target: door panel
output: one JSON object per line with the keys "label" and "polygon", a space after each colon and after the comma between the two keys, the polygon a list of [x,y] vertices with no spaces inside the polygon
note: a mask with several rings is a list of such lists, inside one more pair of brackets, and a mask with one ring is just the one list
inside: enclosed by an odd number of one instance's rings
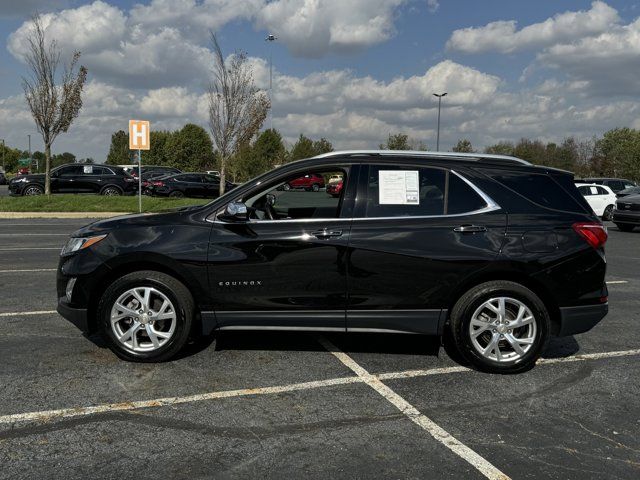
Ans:
{"label": "door panel", "polygon": [[[393,217],[393,205],[376,205],[388,218],[366,218],[367,207],[359,206],[352,226],[349,246],[347,322],[347,330],[382,329],[432,334],[440,332],[445,317],[451,292],[467,278],[477,273],[496,259],[502,244],[506,228],[506,214],[495,205],[489,206],[479,197],[484,207],[480,209],[476,198],[468,198],[460,177],[443,177],[429,172],[430,168],[414,166],[395,166],[383,169],[420,170],[420,205],[416,205],[416,212],[433,212],[426,215]],[[364,194],[367,185],[363,182],[360,186],[359,198],[366,198],[369,205],[376,202],[377,192]],[[459,213],[467,202],[475,212],[470,214]],[[369,186],[374,185],[377,179],[367,174]],[[401,213],[411,212],[411,207],[404,206],[398,209]],[[453,213],[445,213],[448,207]],[[450,188],[455,182],[456,190]]]}
{"label": "door panel", "polygon": [[349,237],[350,219],[311,221],[258,221],[239,224],[217,223],[212,232],[208,257],[210,282],[212,294],[216,301],[216,315],[219,327],[231,327],[235,325],[274,326],[291,326],[303,328],[324,328],[345,330],[347,244]]}

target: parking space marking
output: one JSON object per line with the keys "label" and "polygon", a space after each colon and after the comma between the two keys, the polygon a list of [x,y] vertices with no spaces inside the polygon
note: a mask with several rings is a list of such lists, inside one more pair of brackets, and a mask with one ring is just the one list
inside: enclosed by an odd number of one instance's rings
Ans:
{"label": "parking space marking", "polygon": [[69,234],[67,233],[8,233],[10,234],[4,233],[0,233],[0,237],[13,237],[18,236],[22,237],[27,236],[69,236]]}
{"label": "parking space marking", "polygon": [[0,251],[15,251],[36,250],[61,250],[60,246],[56,247],[18,247],[0,248]]}
{"label": "parking space marking", "polygon": [[629,282],[624,280],[620,280],[618,281],[608,281],[605,283],[609,285],[612,284],[625,284]]}
{"label": "parking space marking", "polygon": [[0,313],[0,317],[26,316],[37,315],[55,314],[58,312],[55,310],[50,310],[48,311],[41,311],[19,312],[10,312]]}
{"label": "parking space marking", "polygon": [[[365,378],[361,376],[351,376],[323,380],[298,383],[286,385],[211,392],[180,397],[169,397],[138,401],[130,401],[97,405],[85,407],[76,407],[5,415],[0,417],[0,425],[31,421],[40,422],[46,422],[64,418],[84,416],[115,411],[126,411],[175,405],[226,398],[293,392],[335,386],[360,383],[366,383]],[[446,367],[439,368],[386,373],[377,375],[366,373],[369,377],[379,380],[413,378],[413,377],[474,371],[465,367]],[[640,355],[640,349],[578,355],[574,357],[540,360],[541,366],[566,362],[594,360],[619,357]],[[43,313],[56,313],[52,311]]]}
{"label": "parking space marking", "polygon": [[0,270],[0,273],[15,273],[34,272],[52,272],[58,270],[54,268],[50,268],[48,269],[16,269]]}
{"label": "parking space marking", "polygon": [[339,349],[324,337],[319,337],[319,342],[339,360],[367,384],[398,409],[402,413],[428,433],[435,439],[470,464],[486,477],[491,480],[506,479],[510,478],[487,460],[458,440],[429,418],[420,412],[402,397],[381,381],[379,377],[371,374],[348,355]]}
{"label": "parking space marking", "polygon": [[0,424],[5,424],[28,421],[48,421],[61,418],[75,417],[117,411],[123,411],[166,406],[225,398],[282,393],[340,385],[362,383],[361,377],[344,377],[278,386],[222,391],[179,397],[167,397],[150,400],[114,403],[85,407],[78,407],[0,416]]}

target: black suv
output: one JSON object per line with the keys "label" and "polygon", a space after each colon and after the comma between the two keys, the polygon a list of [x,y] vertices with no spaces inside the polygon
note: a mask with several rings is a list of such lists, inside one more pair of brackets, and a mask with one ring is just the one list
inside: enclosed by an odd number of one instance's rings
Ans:
{"label": "black suv", "polygon": [[[132,195],[137,191],[137,180],[125,172],[123,168],[114,166],[87,164],[68,164],[51,169],[51,193],[91,193],[105,195]],[[45,190],[45,174],[30,174],[16,177],[9,182],[9,190],[11,195],[42,195]]]}
{"label": "black suv", "polygon": [[577,181],[583,183],[603,185],[608,186],[615,194],[627,188],[631,187],[636,186],[635,182],[626,179],[614,178],[609,178],[600,177],[596,178],[589,178]]}
{"label": "black suv", "polygon": [[[379,151],[334,152],[283,166],[234,189],[209,204],[160,214],[127,216],[93,223],[74,233],[62,251],[57,275],[58,311],[85,332],[101,332],[114,352],[123,359],[148,362],[172,358],[191,336],[207,335],[216,330],[290,330],[350,332],[386,332],[443,335],[478,369],[495,372],[517,372],[532,367],[551,335],[572,335],[592,329],[608,312],[604,248],[607,232],[574,186],[572,174],[508,157],[484,155]],[[342,176],[345,185],[338,197],[323,192],[284,190],[280,187],[308,173]]]}

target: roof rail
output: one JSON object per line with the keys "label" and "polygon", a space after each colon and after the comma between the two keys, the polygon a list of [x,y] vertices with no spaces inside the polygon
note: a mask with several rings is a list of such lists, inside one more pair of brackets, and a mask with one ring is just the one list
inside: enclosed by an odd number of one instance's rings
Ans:
{"label": "roof rail", "polygon": [[429,158],[445,158],[449,160],[479,161],[488,160],[495,160],[502,163],[525,165],[531,165],[531,163],[516,157],[500,155],[477,153],[444,152],[422,151],[397,150],[345,150],[341,151],[335,151],[319,155],[312,158],[328,158],[338,156],[395,156],[402,155]]}

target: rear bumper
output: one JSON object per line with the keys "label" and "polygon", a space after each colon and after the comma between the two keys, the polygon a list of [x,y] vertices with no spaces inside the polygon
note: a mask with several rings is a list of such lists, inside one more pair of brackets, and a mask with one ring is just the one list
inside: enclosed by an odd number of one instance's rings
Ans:
{"label": "rear bumper", "polygon": [[88,318],[87,308],[75,308],[70,306],[66,301],[66,297],[60,297],[58,301],[57,312],[63,317],[85,333],[89,333]]}
{"label": "rear bumper", "polygon": [[607,315],[608,311],[608,303],[602,304],[572,307],[560,307],[560,329],[557,336],[565,336],[577,334],[585,332],[591,329]]}

